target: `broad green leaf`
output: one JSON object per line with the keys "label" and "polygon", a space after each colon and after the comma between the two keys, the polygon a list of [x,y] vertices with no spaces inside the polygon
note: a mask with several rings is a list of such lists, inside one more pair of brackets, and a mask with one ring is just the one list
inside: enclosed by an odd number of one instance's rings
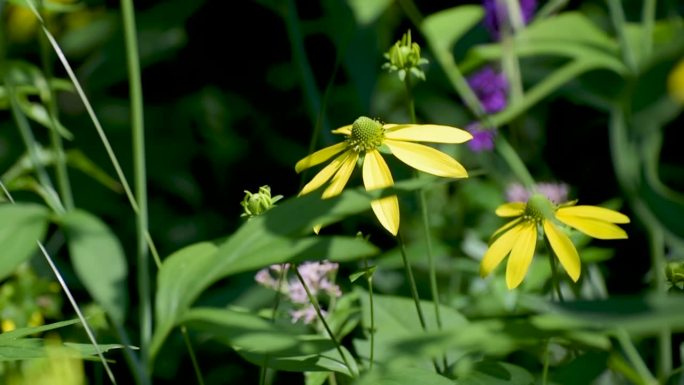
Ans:
{"label": "broad green leaf", "polygon": [[[375,325],[375,346],[374,358],[376,362],[394,366],[400,366],[410,362],[415,366],[427,368],[432,368],[431,356],[448,350],[450,362],[455,361],[464,351],[457,349],[449,349],[445,342],[451,331],[464,328],[469,323],[462,315],[452,308],[443,306],[440,307],[442,323],[448,331],[438,331],[434,311],[434,307],[431,302],[421,300],[421,306],[427,326],[428,333],[423,330],[416,312],[413,300],[408,298],[374,294],[373,298]],[[370,301],[367,294],[359,289],[363,312],[362,323],[364,330],[370,332],[371,328],[370,315]],[[370,356],[370,345],[369,336],[364,340],[354,340],[354,346],[364,360],[368,360]]]}
{"label": "broad green leaf", "polygon": [[128,275],[128,268],[123,249],[118,239],[105,223],[95,216],[85,211],[76,209],[68,212],[59,219],[64,230],[69,248],[72,263],[79,278],[92,296],[116,322],[123,323],[128,303],[127,281]]}
{"label": "broad green leaf", "polygon": [[375,370],[361,377],[358,381],[354,382],[355,385],[414,385],[418,384],[425,385],[453,385],[454,381],[435,373],[434,370],[408,366],[410,367],[402,367],[392,368],[388,370]]}
{"label": "broad green leaf", "polygon": [[[244,310],[217,308],[195,308],[188,310],[179,320],[189,328],[206,333],[237,349],[242,349],[248,352],[275,354],[295,350],[312,354],[318,352],[313,344],[309,346],[300,346],[299,335],[302,329],[293,325],[276,324],[266,319]],[[326,340],[321,351],[326,351],[334,346],[332,341]]]}
{"label": "broad green leaf", "polygon": [[560,304],[549,305],[548,313],[534,317],[534,322],[538,327],[546,329],[587,330],[603,330],[608,332],[617,328],[621,328],[634,335],[646,336],[655,335],[665,328],[675,332],[684,330],[684,296],[675,296],[659,298],[655,296],[634,296],[592,301],[577,301]]}
{"label": "broad green leaf", "polygon": [[357,237],[301,236],[312,232],[313,227],[318,224],[325,225],[370,208],[370,200],[383,196],[424,187],[434,183],[434,179],[407,182],[395,185],[395,188],[368,192],[357,190],[349,190],[335,198],[323,200],[315,194],[289,199],[268,212],[247,222],[223,243],[217,246],[207,243],[192,246],[179,251],[164,261],[158,276],[158,288],[156,302],[156,318],[158,322],[153,338],[151,357],[155,356],[168,333],[177,323],[178,318],[197,298],[205,289],[218,280],[233,274],[257,269],[278,263],[327,259],[335,261],[348,261],[376,254],[378,250],[365,240]]}
{"label": "broad green leaf", "polygon": [[460,377],[454,384],[459,385],[530,385],[535,383],[534,377],[526,370],[518,366],[503,362],[483,361],[474,365],[474,369],[464,376]]}
{"label": "broad green leaf", "polygon": [[[320,353],[299,355],[295,350],[291,355],[282,355],[274,356],[255,353],[246,351],[241,349],[237,351],[242,357],[256,365],[265,365],[275,370],[300,372],[333,371],[344,374],[349,375],[350,371],[345,365],[337,349],[333,348]],[[358,371],[354,358],[346,348],[342,345],[341,349],[347,360],[351,366],[351,372],[356,375]],[[302,337],[301,341],[304,346],[311,344],[319,343],[325,341],[319,336],[313,337]]]}
{"label": "broad green leaf", "polygon": [[[230,346],[249,361],[262,366],[265,362],[268,366],[279,370],[298,371],[337,371],[344,374],[349,374],[348,370],[343,364],[333,342],[325,336],[305,333],[302,328],[294,325],[276,324],[249,312],[232,309],[208,308],[194,308],[184,314],[180,321],[190,328],[207,333],[218,340]],[[348,360],[353,363],[353,357],[349,355]],[[353,365],[352,369],[356,374],[357,368]]]}
{"label": "broad green leaf", "polygon": [[19,264],[29,259],[34,251],[37,250],[37,242],[43,239],[47,227],[49,211],[46,207],[35,204],[22,203],[12,204],[6,203],[0,205],[0,280],[10,275]]}
{"label": "broad green leaf", "polygon": [[456,43],[466,32],[472,28],[482,19],[484,12],[481,6],[475,5],[463,5],[431,14],[424,21],[422,25],[423,32],[426,37],[435,48],[451,50]]}
{"label": "broad green leaf", "polygon": [[353,13],[356,20],[359,25],[367,25],[372,23],[394,2],[391,0],[346,0]]}
{"label": "broad green leaf", "polygon": [[554,370],[551,377],[555,383],[567,385],[583,385],[593,383],[601,374],[607,370],[607,362],[609,354],[605,352],[586,352],[568,363]]}

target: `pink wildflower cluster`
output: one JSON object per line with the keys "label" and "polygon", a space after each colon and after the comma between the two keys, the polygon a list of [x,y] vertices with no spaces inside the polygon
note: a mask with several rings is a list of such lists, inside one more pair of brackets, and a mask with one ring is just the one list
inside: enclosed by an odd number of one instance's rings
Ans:
{"label": "pink wildflower cluster", "polygon": [[[563,203],[568,201],[569,188],[567,184],[563,183],[544,182],[535,184],[535,191],[543,195],[555,204]],[[522,185],[518,183],[511,183],[506,190],[506,200],[510,202],[526,202],[534,192],[528,190]]]}
{"label": "pink wildflower cluster", "polygon": [[[263,286],[274,290],[278,290],[287,296],[294,308],[289,312],[293,323],[301,320],[305,323],[310,324],[317,318],[314,306],[310,302],[304,287],[297,277],[293,274],[288,279],[287,274],[292,265],[288,264],[278,264],[260,270],[255,277],[255,281]],[[308,262],[298,265],[298,270],[311,295],[318,299],[324,296],[331,298],[341,296],[340,287],[333,282],[333,278],[338,269],[338,264],[326,261]],[[323,315],[326,312],[322,310]]]}

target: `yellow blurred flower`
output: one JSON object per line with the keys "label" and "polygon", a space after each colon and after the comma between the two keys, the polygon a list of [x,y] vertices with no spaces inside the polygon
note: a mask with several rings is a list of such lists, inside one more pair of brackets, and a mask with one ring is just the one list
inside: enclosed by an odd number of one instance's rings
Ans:
{"label": "yellow blurred flower", "polygon": [[[320,150],[300,160],[295,167],[297,173],[336,157],[315,176],[301,191],[300,196],[309,193],[331,181],[321,196],[325,199],[339,195],[348,181],[358,160],[361,159],[363,180],[366,191],[393,186],[394,182],[390,171],[379,150],[390,152],[404,163],[418,170],[442,177],[461,178],[468,177],[467,172],[461,164],[449,156],[435,149],[413,142],[452,143],[462,143],[472,139],[472,135],[466,131],[454,127],[428,124],[383,124],[367,117],[359,117],[354,123],[331,131],[346,136],[345,141]],[[384,228],[394,235],[398,233],[400,218],[397,196],[393,195],[372,201],[371,206],[376,216]]]}
{"label": "yellow blurred flower", "polygon": [[629,217],[616,211],[600,207],[585,205],[574,206],[575,202],[569,202],[556,206],[541,194],[535,194],[526,202],[515,202],[503,204],[497,208],[496,214],[501,217],[515,218],[494,232],[494,240],[484,255],[480,268],[482,278],[488,275],[510,254],[506,270],[506,282],[509,289],[515,288],[523,281],[533,257],[539,232],[543,233],[551,248],[570,278],[575,282],[579,279],[581,271],[580,259],[577,251],[567,235],[557,225],[564,224],[596,239],[622,239],[627,238],[626,232],[615,224],[630,223]]}

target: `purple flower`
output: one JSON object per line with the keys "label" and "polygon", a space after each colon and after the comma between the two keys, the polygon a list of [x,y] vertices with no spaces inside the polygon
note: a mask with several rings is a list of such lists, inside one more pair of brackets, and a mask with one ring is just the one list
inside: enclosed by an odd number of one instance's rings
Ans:
{"label": "purple flower", "polygon": [[[555,204],[565,203],[568,199],[569,188],[567,184],[563,183],[544,182],[535,184],[535,190],[546,197]],[[510,202],[526,202],[533,193],[525,189],[525,187],[518,183],[511,183],[506,190],[506,199]]]}
{"label": "purple flower", "polygon": [[509,87],[508,81],[504,74],[496,71],[491,67],[488,66],[468,77],[468,84],[473,90],[480,101],[486,113],[494,113],[502,110],[506,107],[507,101],[507,95]]}
{"label": "purple flower", "polygon": [[[483,0],[483,6],[485,10],[485,17],[484,22],[485,26],[494,40],[500,40],[501,25],[510,23],[509,22],[508,14],[506,4],[506,0]],[[529,23],[533,16],[536,8],[537,2],[536,0],[518,0],[523,21],[525,25]]]}
{"label": "purple flower", "polygon": [[472,123],[466,126],[466,130],[473,135],[473,139],[467,142],[468,147],[474,152],[491,151],[494,146],[494,139],[496,135],[496,131],[492,129],[483,129],[479,123]]}

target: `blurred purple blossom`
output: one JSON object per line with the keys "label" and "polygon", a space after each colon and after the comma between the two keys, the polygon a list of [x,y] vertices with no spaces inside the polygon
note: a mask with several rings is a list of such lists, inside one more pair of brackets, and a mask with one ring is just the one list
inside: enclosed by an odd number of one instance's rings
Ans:
{"label": "blurred purple blossom", "polygon": [[[508,22],[508,14],[506,4],[506,0],[483,0],[483,6],[485,10],[485,16],[484,23],[489,32],[493,40],[500,40],[501,25]],[[525,25],[529,23],[533,16],[537,5],[537,0],[518,0],[523,21]]]}
{"label": "blurred purple blossom", "polygon": [[502,110],[506,107],[509,84],[507,79],[504,74],[496,71],[491,66],[487,66],[468,77],[468,83],[480,101],[486,113],[494,113]]}
{"label": "blurred purple blossom", "polygon": [[483,129],[479,123],[475,122],[467,125],[465,129],[473,135],[473,139],[467,142],[468,147],[474,152],[492,151],[494,145],[494,139],[496,135],[496,131],[492,129]]}
{"label": "blurred purple blossom", "polygon": [[[569,187],[566,183],[541,182],[534,185],[537,192],[545,196],[555,204],[565,203],[568,199]],[[524,188],[524,186],[518,183],[511,183],[506,190],[506,199],[510,202],[526,202],[533,193]]]}

